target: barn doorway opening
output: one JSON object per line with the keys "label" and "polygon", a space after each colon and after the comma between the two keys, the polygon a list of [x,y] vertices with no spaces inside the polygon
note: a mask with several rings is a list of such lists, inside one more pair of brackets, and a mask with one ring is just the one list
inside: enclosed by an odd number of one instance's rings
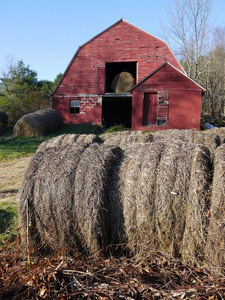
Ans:
{"label": "barn doorway opening", "polygon": [[106,93],[109,93],[114,92],[114,91],[111,86],[114,79],[117,75],[123,72],[127,72],[131,74],[133,76],[134,80],[134,85],[136,84],[137,80],[137,62],[108,62],[110,63],[106,63],[106,81],[105,85],[106,89]]}
{"label": "barn doorway opening", "polygon": [[131,128],[131,124],[132,104],[132,96],[119,96],[115,97],[109,96],[104,96],[102,99],[102,125],[106,128],[108,128],[117,125],[122,125],[126,127],[127,128]]}

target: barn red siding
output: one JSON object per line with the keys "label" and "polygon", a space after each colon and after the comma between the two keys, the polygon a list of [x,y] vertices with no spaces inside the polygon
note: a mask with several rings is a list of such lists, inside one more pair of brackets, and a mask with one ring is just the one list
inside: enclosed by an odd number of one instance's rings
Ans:
{"label": "barn red siding", "polygon": [[[105,64],[108,62],[137,62],[137,74],[136,83],[141,80],[154,70],[165,62],[168,61],[181,70],[182,68],[169,48],[166,43],[147,33],[125,21],[122,20],[117,23],[82,46],[75,55],[64,75],[57,89],[53,94],[53,107],[60,110],[66,123],[81,122],[86,119],[89,123],[93,121],[93,117],[96,113],[91,110],[87,111],[85,116],[75,116],[68,114],[68,104],[65,98],[61,98],[59,105],[58,95],[65,95],[68,97],[79,97],[80,94],[85,95],[97,95],[105,93]],[[96,124],[101,119],[98,114],[98,119],[95,120]]]}
{"label": "barn red siding", "polygon": [[[200,124],[201,100],[203,89],[190,79],[177,70],[169,64],[166,64],[135,88],[132,93],[133,97],[132,108],[132,129],[139,130],[156,130],[171,129],[175,128],[180,129],[200,129]],[[144,93],[158,92],[159,91],[168,91],[169,95],[169,110],[167,126],[143,126],[143,105]]]}

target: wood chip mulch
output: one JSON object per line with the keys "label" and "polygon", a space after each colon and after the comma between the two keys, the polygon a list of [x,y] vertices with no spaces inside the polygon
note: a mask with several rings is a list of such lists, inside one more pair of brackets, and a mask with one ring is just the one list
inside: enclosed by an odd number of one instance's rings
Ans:
{"label": "wood chip mulch", "polygon": [[186,265],[179,260],[168,257],[157,251],[152,252],[147,258],[124,258],[92,259],[79,255],[72,257],[68,257],[60,253],[50,258],[32,258],[32,263],[29,268],[27,260],[20,257],[20,252],[15,245],[0,248],[0,300],[33,299],[96,299],[100,300],[111,299],[175,299],[179,300],[184,299],[197,299],[220,300],[225,299],[225,279],[222,275],[218,277],[211,275],[203,270]]}

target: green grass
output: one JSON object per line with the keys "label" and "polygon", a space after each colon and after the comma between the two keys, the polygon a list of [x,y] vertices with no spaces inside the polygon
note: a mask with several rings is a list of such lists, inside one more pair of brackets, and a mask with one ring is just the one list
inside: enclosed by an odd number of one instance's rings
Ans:
{"label": "green grass", "polygon": [[88,134],[92,133],[97,134],[104,132],[101,126],[94,124],[66,124],[53,134],[42,137],[24,137],[14,138],[12,129],[8,131],[6,135],[0,136],[0,160],[7,160],[18,157],[25,156],[35,153],[38,147],[42,142],[59,135],[72,133],[77,134]]}
{"label": "green grass", "polygon": [[17,204],[13,202],[0,201],[0,246],[2,246],[7,240],[7,242],[15,240],[18,234],[18,219]]}

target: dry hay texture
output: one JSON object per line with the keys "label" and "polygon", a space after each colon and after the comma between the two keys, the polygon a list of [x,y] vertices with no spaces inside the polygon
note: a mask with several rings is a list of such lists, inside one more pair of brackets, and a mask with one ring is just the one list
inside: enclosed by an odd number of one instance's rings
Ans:
{"label": "dry hay texture", "polygon": [[219,146],[221,140],[216,132],[195,132],[191,130],[172,130],[153,134],[137,132],[112,133],[98,137],[91,135],[63,135],[42,144],[38,150],[26,172],[21,191],[19,210],[21,233],[25,243],[27,234],[29,230],[29,242],[33,248],[41,246],[42,251],[54,251],[64,248],[76,249],[91,254],[95,254],[105,250],[109,244],[126,244],[131,254],[136,255],[144,255],[153,249],[157,249],[163,252],[198,266],[206,265],[212,269],[212,264],[220,268],[224,266],[224,184],[225,172],[224,159],[225,151],[224,144]]}
{"label": "dry hay texture", "polygon": [[134,86],[135,82],[135,80],[131,73],[127,72],[122,72],[118,74],[117,74],[113,80],[111,84],[111,86],[112,92],[119,93],[129,92],[132,87]]}
{"label": "dry hay texture", "polygon": [[120,147],[120,148],[124,150],[132,144],[144,144],[149,143],[153,141],[153,136],[151,133],[147,133],[142,131],[125,131],[121,132],[113,132],[105,134],[100,135],[101,140],[105,143],[103,144],[112,145],[116,145]]}
{"label": "dry hay texture", "polygon": [[105,192],[108,180],[109,171],[117,158],[118,147],[114,146],[105,146],[95,143],[91,144],[77,143],[48,148],[43,151],[38,151],[34,157],[25,174],[21,192],[19,207],[21,229],[22,239],[27,235],[27,226],[29,223],[29,238],[33,249],[42,245],[42,251],[50,251],[69,247],[93,253],[97,251],[103,246],[107,244],[106,222],[109,222],[107,214],[107,200]]}
{"label": "dry hay texture", "polygon": [[[211,215],[209,224],[208,235],[207,243],[205,251],[205,255],[209,264],[211,269],[216,273],[220,272],[220,268],[222,265],[224,269],[225,267],[225,217],[224,219],[225,211],[225,143],[215,150],[214,175],[212,185],[212,195],[210,213]],[[225,273],[225,269],[223,271],[223,276]]]}
{"label": "dry hay texture", "polygon": [[38,151],[42,151],[48,148],[61,146],[64,145],[70,145],[74,143],[101,143],[102,141],[99,137],[94,134],[63,134],[51,139],[41,143],[37,150]]}
{"label": "dry hay texture", "polygon": [[50,133],[53,133],[63,125],[63,119],[59,112],[53,109],[46,109],[44,110],[39,110],[33,113],[30,113],[24,116],[18,120],[14,127],[14,136],[16,137],[27,136],[31,137],[40,136],[44,136]]}

